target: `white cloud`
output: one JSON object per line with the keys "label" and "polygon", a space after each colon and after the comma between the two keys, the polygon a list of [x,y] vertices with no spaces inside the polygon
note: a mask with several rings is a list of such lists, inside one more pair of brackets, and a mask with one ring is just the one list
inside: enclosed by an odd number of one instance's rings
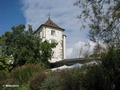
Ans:
{"label": "white cloud", "polygon": [[68,51],[67,56],[67,58],[79,58],[84,57],[84,54],[88,54],[89,55],[93,53],[93,49],[96,44],[96,43],[90,41],[85,43],[86,42],[82,42],[80,41],[78,42],[74,44],[73,44],[72,48],[67,48],[67,53]]}
{"label": "white cloud", "polygon": [[67,58],[71,58],[71,53],[72,55],[73,48],[67,48],[66,52],[68,52],[66,54]]}
{"label": "white cloud", "polygon": [[78,57],[78,55],[81,45],[82,47],[84,46],[83,44],[89,40],[88,37],[88,30],[84,30],[80,31],[80,28],[81,24],[77,18],[76,20],[76,16],[80,14],[80,8],[77,7],[73,5],[75,2],[75,0],[22,0],[23,6],[22,10],[23,10],[24,15],[26,19],[26,25],[30,24],[31,25],[32,25],[34,30],[35,30],[42,24],[46,22],[48,18],[48,14],[50,13],[51,20],[55,22],[56,24],[65,29],[64,35],[65,33],[67,36],[67,40],[66,38],[67,44],[67,57],[70,58],[74,57]]}

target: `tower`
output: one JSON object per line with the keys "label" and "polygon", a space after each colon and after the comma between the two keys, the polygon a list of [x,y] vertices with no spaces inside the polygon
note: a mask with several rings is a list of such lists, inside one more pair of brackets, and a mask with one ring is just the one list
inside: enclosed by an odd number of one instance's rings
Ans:
{"label": "tower", "polygon": [[53,62],[54,62],[62,60],[66,58],[66,35],[63,35],[63,31],[66,30],[60,27],[51,20],[50,17],[49,17],[47,21],[43,24],[41,24],[39,28],[35,31],[35,34],[41,38],[42,38],[43,42],[45,40],[49,41],[49,43],[57,42],[59,44],[56,46],[57,47],[53,49],[53,55],[51,60],[48,61]]}

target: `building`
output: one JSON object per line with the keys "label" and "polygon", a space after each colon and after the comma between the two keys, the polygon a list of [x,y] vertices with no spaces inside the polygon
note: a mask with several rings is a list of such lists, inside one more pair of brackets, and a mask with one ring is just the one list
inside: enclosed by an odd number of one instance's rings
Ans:
{"label": "building", "polygon": [[56,46],[57,47],[53,49],[53,55],[51,60],[48,61],[52,62],[56,62],[62,60],[66,58],[66,35],[63,35],[63,33],[65,29],[64,29],[60,27],[51,20],[49,16],[48,20],[43,24],[41,25],[40,26],[35,32],[35,34],[41,38],[42,38],[43,42],[44,40],[48,40],[50,44],[51,43],[56,42],[59,44]]}

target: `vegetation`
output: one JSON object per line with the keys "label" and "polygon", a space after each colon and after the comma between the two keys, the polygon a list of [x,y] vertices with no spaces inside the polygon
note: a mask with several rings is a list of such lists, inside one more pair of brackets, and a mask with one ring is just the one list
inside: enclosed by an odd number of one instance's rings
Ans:
{"label": "vegetation", "polygon": [[[2,36],[0,38],[0,46],[1,50],[0,48],[1,56],[4,57],[8,57],[12,56],[14,57],[14,61],[12,62],[14,62],[13,66],[15,67],[17,66],[21,66],[27,64],[33,63],[35,64],[39,63],[44,66],[46,67],[50,67],[50,65],[48,61],[50,58],[51,60],[52,54],[52,47],[53,49],[56,45],[56,43],[49,44],[47,41],[42,42],[42,39],[38,38],[40,37],[35,36],[31,26],[29,25],[28,29],[27,31],[23,30],[25,29],[25,25],[18,25],[20,26],[12,27],[13,32],[7,32]],[[6,62],[5,59],[2,59],[2,61]]]}
{"label": "vegetation", "polygon": [[[0,80],[1,84],[0,82],[0,90],[4,89],[7,90],[5,89],[10,87],[1,87],[1,86],[6,85],[19,85],[19,87],[14,87],[10,89],[12,90],[16,89],[19,90],[17,89],[23,90],[23,88],[25,88],[29,90],[31,89],[29,89],[31,84],[29,83],[34,80],[31,79],[35,76],[36,76],[37,73],[41,73],[46,69],[43,67],[39,65],[41,64],[35,64],[37,65],[33,64],[27,64],[29,65],[25,65],[21,67],[19,66],[13,69],[10,73],[2,72],[1,71],[0,76],[1,82]],[[36,82],[31,82],[34,83]]]}
{"label": "vegetation", "polygon": [[[120,89],[119,85],[120,86],[120,64],[120,26],[120,10],[119,12],[120,6],[120,1],[118,0],[77,0],[75,4],[73,4],[79,7],[80,7],[81,11],[82,11],[80,15],[78,15],[78,17],[81,21],[82,22],[82,26],[81,29],[85,28],[88,26],[90,30],[89,32],[90,40],[94,41],[94,42],[98,43],[96,47],[94,49],[94,54],[95,56],[100,54],[101,60],[102,60],[102,64],[98,66],[96,66],[91,69],[87,70],[82,86],[85,90],[95,90],[99,88],[99,90],[118,90]],[[107,45],[108,49],[106,52],[107,53],[101,53],[102,48],[101,48],[99,43],[101,43],[101,42],[105,43]],[[86,22],[89,22],[89,24],[86,24]]]}
{"label": "vegetation", "polygon": [[[16,84],[20,87],[8,89],[11,90],[24,90],[22,89],[31,90],[97,90],[120,90],[120,55],[119,57],[120,51],[112,49],[102,56],[102,61],[103,62],[98,65],[95,64],[91,65],[86,65],[80,68],[66,69],[65,70],[53,71],[48,70],[38,64],[33,64],[25,65],[21,67],[20,66],[15,68],[10,72],[12,73],[6,73],[2,71],[0,74],[0,82],[1,86],[7,84],[13,85]],[[2,86],[1,90],[6,90],[4,86],[4,89]]]}
{"label": "vegetation", "polygon": [[[25,27],[24,25],[17,26],[12,28],[13,32],[7,32],[1,37],[0,38],[0,50],[1,54],[0,61],[0,86],[8,84],[14,85],[18,84],[20,86],[16,88],[0,87],[0,90],[97,90],[120,90],[120,46],[119,42],[120,38],[120,27],[119,23],[120,17],[120,1],[118,0],[79,0],[74,4],[83,8],[83,10],[79,17],[83,22],[83,18],[85,21],[89,19],[90,23],[88,24],[90,29],[90,38],[92,41],[99,42],[99,41],[103,42],[107,44],[109,48],[108,49],[104,54],[101,54],[101,61],[103,62],[97,65],[96,64],[90,65],[84,65],[83,67],[79,68],[68,69],[56,71],[51,71],[46,69],[47,65],[49,65],[49,64],[47,60],[51,58],[52,47],[53,48],[54,48],[56,44],[51,45],[47,41],[43,42],[42,41],[42,40],[37,37],[33,35],[33,31],[30,25],[28,31],[24,31]],[[15,67],[8,74],[5,70],[6,66],[9,71],[7,64],[7,59],[5,59],[10,57],[11,54],[14,58],[13,59]],[[99,54],[100,51],[101,53],[101,48],[99,44],[98,42],[98,44],[95,48],[94,54]],[[84,23],[83,26],[84,28]]]}
{"label": "vegetation", "polygon": [[100,42],[104,42],[105,43],[110,47],[117,47],[118,49],[120,42],[120,13],[120,1],[118,0],[77,0],[75,4],[73,4],[81,8],[80,12],[81,11],[80,15],[78,15],[78,17],[81,21],[82,22],[82,26],[81,29],[88,27],[90,29],[89,33],[90,39],[91,40],[98,43]]}

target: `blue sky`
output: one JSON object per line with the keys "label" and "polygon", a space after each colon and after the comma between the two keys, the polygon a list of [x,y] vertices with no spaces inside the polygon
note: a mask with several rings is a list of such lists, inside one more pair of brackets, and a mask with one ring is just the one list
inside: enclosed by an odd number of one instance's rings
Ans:
{"label": "blue sky", "polygon": [[26,22],[25,23],[25,18],[21,9],[22,5],[19,0],[0,0],[0,36],[4,34],[6,31],[11,31],[11,27],[16,26],[20,24],[25,24]]}
{"label": "blue sky", "polygon": [[11,27],[16,26],[20,24],[25,24],[27,28],[28,23],[29,24],[32,25],[33,29],[34,30],[35,30],[42,24],[46,22],[48,18],[48,14],[50,13],[50,17],[52,21],[56,23],[60,27],[65,29],[64,33],[67,37],[66,41],[67,45],[67,57],[69,58],[74,57],[78,57],[80,48],[85,46],[84,45],[84,44],[89,41],[88,36],[88,30],[84,30],[80,31],[80,28],[81,24],[79,20],[79,19],[75,18],[80,14],[81,10],[81,9],[73,5],[75,1],[76,0],[0,0],[0,36],[2,35],[7,31],[12,31],[11,28]]}

